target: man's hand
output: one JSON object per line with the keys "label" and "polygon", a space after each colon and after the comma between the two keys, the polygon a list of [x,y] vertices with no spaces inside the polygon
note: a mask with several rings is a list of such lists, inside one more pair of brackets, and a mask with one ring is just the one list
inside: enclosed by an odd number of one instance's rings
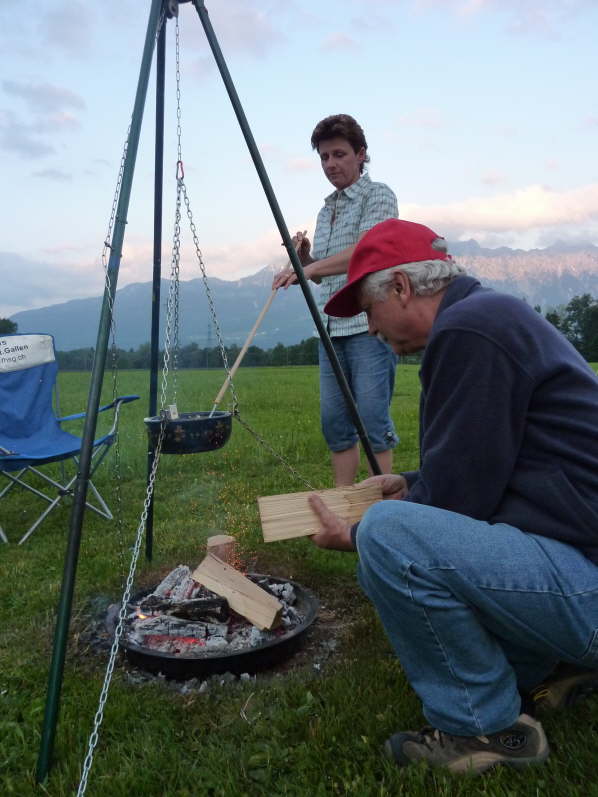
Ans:
{"label": "man's hand", "polygon": [[384,474],[370,477],[359,483],[359,486],[364,486],[377,484],[381,485],[383,500],[400,500],[406,498],[409,490],[406,479],[401,474]]}
{"label": "man's hand", "polygon": [[308,495],[308,502],[311,508],[317,516],[322,530],[310,538],[318,547],[341,551],[355,551],[351,536],[351,524],[334,513],[327,507],[319,495],[315,494]]}

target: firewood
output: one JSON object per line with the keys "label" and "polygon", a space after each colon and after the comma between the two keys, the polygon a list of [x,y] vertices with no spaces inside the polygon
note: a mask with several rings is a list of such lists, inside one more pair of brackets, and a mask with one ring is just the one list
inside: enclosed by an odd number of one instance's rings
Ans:
{"label": "firewood", "polygon": [[209,552],[192,574],[194,579],[216,594],[226,598],[231,609],[244,617],[261,630],[269,630],[280,623],[283,606],[275,597],[247,578],[241,573]]}
{"label": "firewood", "polygon": [[[260,497],[258,499],[264,542],[270,542],[312,535],[321,530],[318,519],[306,500],[314,491]],[[379,484],[364,486],[350,486],[330,489],[317,492],[329,509],[350,523],[358,522],[368,507],[382,499],[382,491]]]}
{"label": "firewood", "polygon": [[234,566],[235,560],[235,549],[236,541],[233,536],[222,534],[210,536],[207,540],[207,553],[211,553],[222,561]]}

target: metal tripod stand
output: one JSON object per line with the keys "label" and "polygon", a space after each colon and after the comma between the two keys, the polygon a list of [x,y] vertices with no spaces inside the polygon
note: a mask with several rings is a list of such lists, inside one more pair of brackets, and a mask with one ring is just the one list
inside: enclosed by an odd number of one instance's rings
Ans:
{"label": "metal tripod stand", "polygon": [[[219,45],[203,0],[151,0],[150,10],[122,175],[122,179],[111,240],[105,287],[88,398],[80,459],[69,526],[69,533],[49,676],[46,705],[37,770],[37,782],[45,781],[50,769],[57,723],[76,573],[94,440],[120,263],[133,177],[154,49],[157,40],[157,77],[155,175],[153,287],[151,339],[150,416],[157,412],[157,382],[159,347],[158,337],[160,296],[163,156],[165,37],[167,19],[178,14],[179,3],[192,2],[198,14],[284,245],[320,337],[328,355],[373,473],[378,474],[380,470],[352,395],[304,274],[303,270]],[[146,551],[149,559],[152,551],[152,518],[149,512],[146,530]],[[153,452],[148,450],[148,475],[152,467]]]}

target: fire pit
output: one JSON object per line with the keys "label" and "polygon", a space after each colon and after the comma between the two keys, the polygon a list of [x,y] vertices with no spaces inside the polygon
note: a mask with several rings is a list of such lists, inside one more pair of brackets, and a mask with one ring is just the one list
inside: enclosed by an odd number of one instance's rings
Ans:
{"label": "fire pit", "polygon": [[254,573],[248,574],[248,578],[282,603],[281,623],[271,630],[261,630],[230,609],[227,601],[194,581],[187,566],[179,565],[154,589],[137,594],[129,603],[126,624],[121,643],[127,658],[132,664],[152,673],[162,673],[165,677],[179,680],[227,672],[236,674],[251,673],[276,665],[291,655],[302,644],[306,632],[316,618],[319,604],[313,593],[295,581]]}

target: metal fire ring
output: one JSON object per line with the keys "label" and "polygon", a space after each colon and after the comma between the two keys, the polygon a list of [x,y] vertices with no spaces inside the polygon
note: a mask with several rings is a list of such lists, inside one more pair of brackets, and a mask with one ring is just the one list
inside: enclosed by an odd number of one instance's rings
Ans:
{"label": "metal fire ring", "polygon": [[[307,631],[317,618],[320,603],[312,591],[292,580],[252,573],[248,576],[255,580],[265,578],[274,583],[288,583],[293,586],[297,600],[293,606],[305,619],[291,630],[277,638],[249,648],[223,654],[219,651],[210,652],[200,657],[186,657],[152,650],[127,641],[124,634],[120,644],[129,662],[146,671],[157,674],[162,673],[167,679],[182,680],[227,672],[235,674],[248,673],[252,674],[276,665],[286,659],[299,648],[303,642]],[[151,593],[152,589],[136,594],[130,602],[139,600]]]}

